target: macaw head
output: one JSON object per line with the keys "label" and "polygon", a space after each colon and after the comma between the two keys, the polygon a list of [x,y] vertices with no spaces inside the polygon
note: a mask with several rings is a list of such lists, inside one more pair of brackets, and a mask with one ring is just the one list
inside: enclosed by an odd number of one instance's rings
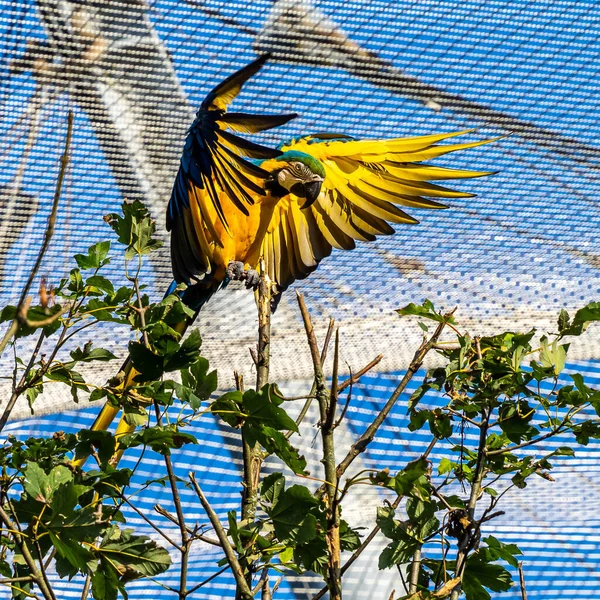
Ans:
{"label": "macaw head", "polygon": [[297,151],[289,151],[284,153],[274,160],[283,163],[282,168],[276,173],[277,181],[281,187],[299,197],[307,199],[301,208],[307,208],[313,204],[319,196],[322,184],[325,179],[326,173],[323,165],[320,161],[305,153]]}

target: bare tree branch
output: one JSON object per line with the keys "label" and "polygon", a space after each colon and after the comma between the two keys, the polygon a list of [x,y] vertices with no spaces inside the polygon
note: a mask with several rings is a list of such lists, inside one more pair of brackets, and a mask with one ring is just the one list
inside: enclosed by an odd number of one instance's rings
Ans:
{"label": "bare tree branch", "polygon": [[31,576],[35,581],[46,600],[56,600],[56,598],[43,577],[36,565],[32,555],[23,539],[22,534],[18,533],[18,527],[12,521],[4,509],[0,505],[0,519],[9,530],[13,532],[13,538],[31,572]]}
{"label": "bare tree branch", "polygon": [[189,477],[196,493],[213,527],[222,547],[229,565],[236,581],[237,587],[240,592],[242,600],[253,600],[253,596],[246,580],[240,564],[238,561],[234,550],[230,543],[226,533],[217,516],[204,495],[197,481],[193,472],[189,472]]}

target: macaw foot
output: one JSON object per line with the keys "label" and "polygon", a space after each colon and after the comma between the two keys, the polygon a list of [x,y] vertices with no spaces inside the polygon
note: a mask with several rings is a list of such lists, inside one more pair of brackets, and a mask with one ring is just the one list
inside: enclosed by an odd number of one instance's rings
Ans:
{"label": "macaw foot", "polygon": [[226,271],[227,277],[231,280],[240,281],[244,281],[247,289],[257,289],[260,281],[260,275],[256,270],[250,269],[245,269],[244,263],[240,261],[231,261],[228,265]]}

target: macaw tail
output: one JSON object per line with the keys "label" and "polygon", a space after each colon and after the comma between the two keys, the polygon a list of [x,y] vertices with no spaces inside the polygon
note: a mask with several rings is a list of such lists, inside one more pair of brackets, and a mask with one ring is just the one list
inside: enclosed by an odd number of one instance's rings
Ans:
{"label": "macaw tail", "polygon": [[[188,328],[195,320],[201,309],[215,292],[217,288],[195,285],[189,287],[180,293],[181,300],[187,306],[195,311],[194,316],[174,326],[175,330],[183,336]],[[90,431],[104,431],[108,429],[122,408],[107,402],[101,410],[91,427]],[[118,384],[117,389],[123,389],[133,384],[135,377],[138,373],[133,366],[131,357],[127,357],[119,372],[122,376],[122,382]],[[122,415],[115,432],[115,437],[117,441],[122,437],[131,433],[135,430],[135,425],[129,425]],[[110,462],[115,466],[119,463],[124,450],[118,448]],[[173,282],[166,292],[165,297],[176,292],[177,283]],[[84,456],[72,462],[76,466],[83,466],[88,457]]]}

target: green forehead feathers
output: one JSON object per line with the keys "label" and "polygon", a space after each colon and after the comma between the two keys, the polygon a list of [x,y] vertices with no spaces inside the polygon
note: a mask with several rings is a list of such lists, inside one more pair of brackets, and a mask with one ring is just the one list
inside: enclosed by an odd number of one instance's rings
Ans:
{"label": "green forehead feathers", "polygon": [[289,162],[300,162],[306,165],[314,173],[324,178],[326,175],[324,167],[321,162],[312,156],[302,152],[293,150],[285,152],[280,156],[275,159],[276,161]]}

